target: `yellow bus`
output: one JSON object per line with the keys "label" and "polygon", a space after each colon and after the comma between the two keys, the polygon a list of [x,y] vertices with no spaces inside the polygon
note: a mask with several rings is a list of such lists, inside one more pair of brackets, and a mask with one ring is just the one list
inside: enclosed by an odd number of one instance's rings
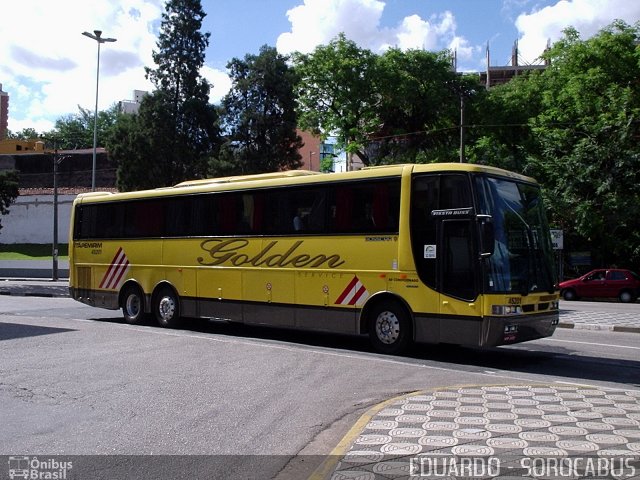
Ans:
{"label": "yellow bus", "polygon": [[368,335],[376,351],[397,354],[413,342],[491,347],[551,336],[558,322],[558,300],[550,235],[538,185],[533,179],[503,170],[471,164],[443,163],[439,164],[374,167],[352,172],[324,174],[306,171],[292,171],[184,182],[173,187],[126,193],[92,193],[79,195],[73,205],[70,238],[70,293],[75,300],[97,307],[122,310],[127,322],[135,324],[153,316],[162,327],[177,327],[180,317],[196,317],[289,328]]}

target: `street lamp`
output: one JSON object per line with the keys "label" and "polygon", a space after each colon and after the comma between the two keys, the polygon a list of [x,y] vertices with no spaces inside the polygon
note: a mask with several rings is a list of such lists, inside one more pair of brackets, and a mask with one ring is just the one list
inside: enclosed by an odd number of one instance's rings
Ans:
{"label": "street lamp", "polygon": [[97,141],[97,126],[98,104],[99,71],[100,63],[100,46],[102,43],[115,42],[115,38],[101,38],[102,31],[98,30],[94,30],[94,34],[85,31],[82,34],[96,41],[98,46],[97,61],[96,86],[95,104],[94,123],[93,146],[92,180],[92,191],[95,191],[96,177],[96,163]]}

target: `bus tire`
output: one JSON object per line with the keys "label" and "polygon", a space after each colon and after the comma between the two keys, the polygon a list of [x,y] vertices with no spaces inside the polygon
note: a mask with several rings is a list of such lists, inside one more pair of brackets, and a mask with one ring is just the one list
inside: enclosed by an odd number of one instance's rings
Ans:
{"label": "bus tire", "polygon": [[153,296],[152,306],[153,304],[153,311],[157,322],[161,327],[170,328],[174,328],[178,325],[180,318],[180,308],[179,299],[174,290],[170,287],[165,285],[160,287]]}
{"label": "bus tire", "polygon": [[123,290],[121,296],[121,306],[124,318],[127,323],[134,325],[142,324],[146,321],[147,317],[144,311],[144,295],[141,289],[136,285],[127,285]]}
{"label": "bus tire", "polygon": [[390,354],[398,354],[405,350],[410,345],[413,335],[411,318],[405,307],[396,301],[387,300],[383,300],[373,306],[369,312],[368,317],[368,329],[370,340],[375,350],[381,353]]}

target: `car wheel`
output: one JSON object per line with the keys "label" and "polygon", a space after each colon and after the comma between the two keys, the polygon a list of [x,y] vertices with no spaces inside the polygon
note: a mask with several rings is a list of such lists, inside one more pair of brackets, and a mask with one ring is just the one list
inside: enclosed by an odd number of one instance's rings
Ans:
{"label": "car wheel", "polygon": [[397,302],[391,301],[382,301],[376,305],[370,310],[368,315],[369,335],[373,347],[379,352],[389,354],[398,354],[407,348],[412,340],[412,329],[410,316],[404,307]]}
{"label": "car wheel", "polygon": [[124,318],[127,323],[134,325],[143,323],[146,318],[146,314],[144,312],[144,296],[141,289],[135,285],[126,286],[122,294],[122,301],[121,306]]}
{"label": "car wheel", "polygon": [[155,293],[153,301],[153,309],[156,320],[160,326],[168,328],[173,328],[178,325],[180,317],[180,311],[179,298],[172,288],[167,286],[163,286]]}
{"label": "car wheel", "polygon": [[634,302],[635,300],[634,296],[631,291],[626,290],[621,292],[620,291],[619,297],[618,297],[621,302],[626,303]]}
{"label": "car wheel", "polygon": [[577,300],[578,298],[574,290],[570,289],[566,289],[562,294],[564,300],[570,301]]}

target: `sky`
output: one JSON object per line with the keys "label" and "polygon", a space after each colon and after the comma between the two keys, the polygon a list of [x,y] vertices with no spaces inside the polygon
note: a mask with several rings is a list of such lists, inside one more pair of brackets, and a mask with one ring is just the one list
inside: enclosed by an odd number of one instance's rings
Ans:
{"label": "sky", "polygon": [[[201,0],[206,15],[201,30],[212,34],[201,74],[213,85],[210,101],[217,104],[231,86],[225,67],[231,59],[258,53],[262,45],[275,46],[282,55],[295,51],[312,52],[317,45],[326,44],[342,32],[361,47],[380,54],[390,47],[436,51],[449,49],[457,51],[458,71],[480,71],[486,69],[486,50],[488,44],[491,66],[509,66],[514,42],[518,42],[520,64],[535,63],[549,41],[557,41],[568,26],[575,27],[585,40],[618,18],[631,25],[640,20],[640,1],[636,0]],[[118,41],[101,45],[98,110],[103,110],[122,100],[133,99],[133,90],[154,90],[145,78],[144,67],[156,68],[151,56],[156,44],[165,0],[1,0],[0,10],[0,83],[9,96],[9,129],[15,133],[29,127],[41,132],[52,130],[57,119],[78,113],[80,107],[94,111],[96,99],[97,42],[82,35],[84,31],[102,30],[104,36]]]}

